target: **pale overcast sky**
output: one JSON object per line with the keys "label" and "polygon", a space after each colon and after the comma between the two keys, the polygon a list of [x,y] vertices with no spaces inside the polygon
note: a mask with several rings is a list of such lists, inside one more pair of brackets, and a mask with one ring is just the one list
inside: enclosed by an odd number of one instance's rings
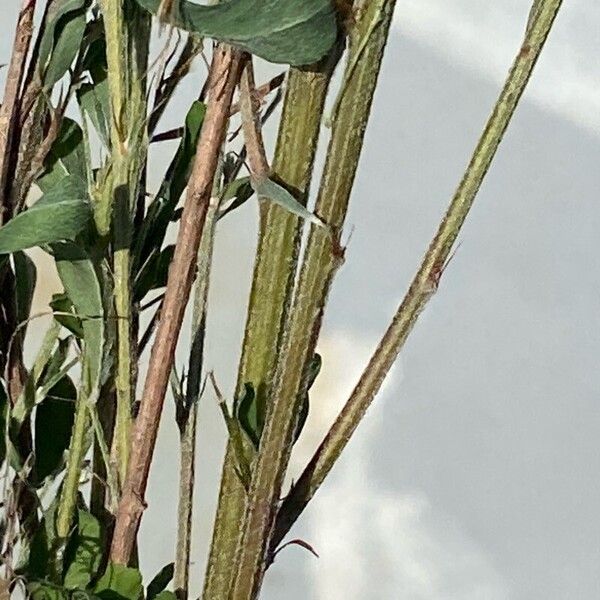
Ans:
{"label": "pale overcast sky", "polygon": [[[319,560],[295,546],[283,552],[267,576],[264,600],[586,600],[600,597],[600,410],[600,265],[598,261],[600,129],[600,4],[584,0],[567,0],[524,100],[480,194],[438,295],[426,310],[395,369],[343,458],[293,533],[309,541],[321,555]],[[353,231],[346,262],[335,283],[320,345],[324,367],[316,385],[310,422],[292,464],[297,473],[354,384],[400,300],[459,179],[520,41],[529,8],[528,0],[398,0],[394,30],[388,49],[348,220]],[[251,203],[224,221],[219,233],[208,326],[207,367],[214,368],[227,390],[234,382],[256,235],[256,205]],[[149,492],[149,507],[142,529],[142,563],[149,576],[173,558],[176,434],[169,403]],[[214,506],[225,429],[210,395],[201,409],[193,592],[200,590]],[[166,121],[177,125],[201,76],[201,68]],[[13,18],[4,18],[0,54],[6,57]],[[166,163],[168,154],[159,151],[156,163]]]}

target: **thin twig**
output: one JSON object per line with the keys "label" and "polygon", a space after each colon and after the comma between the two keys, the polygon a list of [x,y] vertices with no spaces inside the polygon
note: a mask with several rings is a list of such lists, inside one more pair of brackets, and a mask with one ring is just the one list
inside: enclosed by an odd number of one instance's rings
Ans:
{"label": "thin twig", "polygon": [[436,234],[404,299],[349,399],[318,449],[280,508],[271,542],[271,551],[277,547],[323,482],[344,449],[380,388],[386,376],[423,310],[438,288],[441,277],[451,255],[452,249],[523,93],[563,0],[535,0],[540,3],[533,12],[524,41],[514,62],[506,82],[474,152],[468,167]]}
{"label": "thin twig", "polygon": [[204,363],[204,345],[206,326],[208,296],[219,201],[219,192],[222,170],[222,155],[215,175],[212,196],[207,214],[197,259],[197,273],[194,293],[191,344],[188,363],[188,376],[185,397],[179,399],[177,406],[177,422],[180,433],[180,473],[177,526],[177,539],[173,583],[176,595],[182,600],[187,600],[188,596],[192,533],[192,521],[195,475],[196,451],[196,429],[198,405],[202,392],[202,382]]}
{"label": "thin twig", "polygon": [[[268,95],[273,91],[281,87],[281,86],[285,80],[285,73],[282,72],[267,82],[257,87],[253,86],[252,95],[254,102],[260,106],[266,97]],[[241,103],[240,102],[232,104],[230,115],[231,117],[241,111]]]}
{"label": "thin twig", "polygon": [[7,204],[7,177],[9,172],[10,156],[13,149],[18,146],[18,141],[13,140],[13,134],[19,121],[19,109],[21,88],[25,71],[27,57],[31,41],[33,28],[33,22],[36,0],[24,0],[19,15],[15,35],[10,63],[7,74],[3,101],[0,107],[0,226],[11,217],[11,209]]}
{"label": "thin twig", "polygon": [[263,179],[269,176],[270,169],[266,155],[262,133],[262,128],[259,108],[260,106],[256,91],[252,58],[249,58],[242,73],[240,80],[240,100],[239,104],[242,120],[242,126],[248,162],[252,177],[257,180]]}
{"label": "thin twig", "polygon": [[113,562],[119,564],[127,564],[134,546],[138,527],[144,508],[144,497],[165,395],[173,363],[176,345],[193,280],[196,258],[209,202],[220,149],[224,139],[232,97],[239,77],[241,57],[238,52],[222,44],[215,49],[211,71],[211,83],[207,110],[199,140],[195,163],[189,185],[174,256],[170,267],[161,317],[151,354],[140,410],[131,435],[129,467],[117,516],[110,555]]}

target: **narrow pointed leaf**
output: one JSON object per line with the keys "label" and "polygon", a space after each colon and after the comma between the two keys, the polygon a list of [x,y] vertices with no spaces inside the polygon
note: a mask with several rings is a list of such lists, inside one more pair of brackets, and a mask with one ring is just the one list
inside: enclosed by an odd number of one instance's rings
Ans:
{"label": "narrow pointed leaf", "polygon": [[50,191],[66,177],[71,176],[75,182],[79,183],[83,193],[87,188],[87,169],[82,130],[78,123],[66,117],[63,120],[59,134],[52,146],[45,160],[45,170],[43,174],[36,182],[38,186],[45,193]]}
{"label": "narrow pointed leaf", "polygon": [[15,276],[17,319],[18,323],[24,323],[29,317],[37,279],[37,271],[34,262],[24,252],[17,252],[13,255]]}
{"label": "narrow pointed leaf", "polygon": [[86,380],[86,384],[90,386],[90,392],[100,386],[103,370],[104,348],[104,312],[102,290],[95,267],[90,257],[83,249],[72,243],[64,242],[52,246],[58,272],[67,294],[73,304],[77,316],[81,319],[84,335],[85,348],[84,353],[84,368]]}
{"label": "narrow pointed leaf", "polygon": [[71,66],[79,50],[86,26],[86,13],[90,0],[65,0],[52,3],[48,12],[46,24],[40,45],[39,58],[39,72],[46,89],[49,89],[62,78]]}
{"label": "narrow pointed leaf", "polygon": [[141,268],[155,250],[161,248],[168,227],[180,198],[187,184],[196,152],[197,142],[205,115],[206,107],[202,102],[196,101],[192,105],[186,117],[184,134],[177,151],[166,172],[165,177],[155,198],[149,206],[146,216],[136,237],[135,257],[136,261],[134,271]]}
{"label": "narrow pointed leaf", "polygon": [[146,600],[153,600],[162,593],[174,577],[174,563],[169,563],[159,571],[159,572],[150,582],[147,587]]}
{"label": "narrow pointed leaf", "polygon": [[280,185],[273,181],[267,178],[256,180],[253,181],[253,187],[259,197],[265,200],[273,202],[293,214],[318,226],[324,226],[324,224],[316,215],[305,208],[290,192]]}

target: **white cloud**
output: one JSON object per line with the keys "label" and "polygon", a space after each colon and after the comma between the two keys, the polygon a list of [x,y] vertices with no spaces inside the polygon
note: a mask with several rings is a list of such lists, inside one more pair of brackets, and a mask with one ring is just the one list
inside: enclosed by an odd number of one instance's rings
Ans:
{"label": "white cloud", "polygon": [[[480,73],[498,83],[502,82],[521,40],[531,0],[507,0],[497,3],[478,0],[399,0],[396,10],[396,23],[403,35],[419,40],[450,59]],[[600,37],[598,31],[600,20],[600,5],[584,0],[573,0],[564,3],[528,91],[528,99],[544,107],[557,112],[576,123],[600,133],[600,87],[597,83],[597,57],[600,51]]]}
{"label": "white cloud", "polygon": [[[453,524],[442,518],[421,492],[392,493],[376,488],[369,475],[369,459],[377,440],[378,426],[385,417],[385,391],[375,403],[334,472],[334,479],[321,489],[311,512],[309,539],[321,556],[319,561],[309,561],[312,576],[313,596],[316,600],[363,600],[367,598],[386,598],[405,597],[417,600],[503,600],[509,597],[505,585],[490,564],[484,552]],[[320,348],[324,361],[323,370],[312,395],[311,416],[295,461],[296,468],[307,459],[343,403],[367,361],[374,345],[352,335],[341,333],[325,338]],[[396,386],[401,377],[397,368],[387,379],[385,387]]]}

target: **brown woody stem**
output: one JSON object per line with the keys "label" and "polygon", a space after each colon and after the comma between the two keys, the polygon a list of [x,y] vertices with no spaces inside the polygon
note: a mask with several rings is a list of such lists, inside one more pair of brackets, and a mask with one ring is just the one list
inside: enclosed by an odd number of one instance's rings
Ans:
{"label": "brown woody stem", "polygon": [[211,69],[211,80],[206,114],[200,137],[194,166],[188,189],[174,256],[170,267],[161,316],[150,358],[149,367],[139,411],[131,435],[129,467],[116,520],[110,557],[114,563],[127,564],[131,556],[144,507],[144,497],[166,391],[174,359],[175,350],[187,302],[190,296],[198,250],[211,194],[214,175],[217,167],[221,145],[224,140],[232,98],[239,76],[241,58],[238,52],[225,45],[220,45],[215,49]]}

